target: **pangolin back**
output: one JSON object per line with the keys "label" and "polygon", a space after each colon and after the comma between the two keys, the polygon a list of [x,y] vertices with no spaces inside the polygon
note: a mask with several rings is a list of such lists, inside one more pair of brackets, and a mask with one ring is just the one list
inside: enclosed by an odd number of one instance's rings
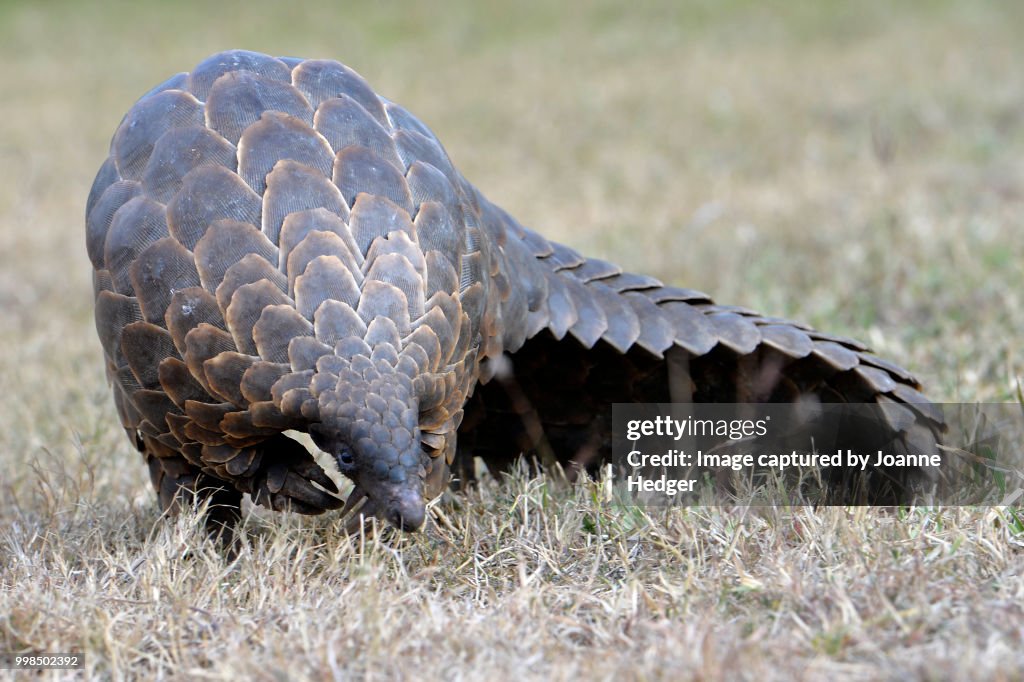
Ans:
{"label": "pangolin back", "polygon": [[243,492],[269,507],[315,513],[340,506],[335,486],[305,448],[284,434],[291,429],[306,431],[357,485],[348,502],[410,530],[422,525],[424,503],[445,488],[460,442],[467,453],[499,465],[547,440],[565,461],[608,452],[610,402],[641,401],[786,401],[810,394],[829,400],[885,403],[894,416],[892,428],[906,439],[932,443],[942,421],[908,372],[870,354],[862,344],[738,307],[717,305],[701,292],[671,287],[547,240],[484,198],[455,168],[436,136],[408,111],[376,94],[359,75],[337,62],[280,58],[234,50],[217,54],[149,91],[131,108],[116,132],[87,202],[87,249],[95,271],[96,322],[121,423],[144,456],[163,505],[206,490],[232,519]]}

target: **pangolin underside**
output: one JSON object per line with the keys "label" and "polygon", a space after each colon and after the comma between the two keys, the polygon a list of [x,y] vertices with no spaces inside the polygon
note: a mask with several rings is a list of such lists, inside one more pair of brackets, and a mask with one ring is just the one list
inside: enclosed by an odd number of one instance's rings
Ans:
{"label": "pangolin underside", "polygon": [[377,95],[358,74],[337,62],[280,58],[234,50],[215,55],[143,95],[121,122],[87,201],[87,248],[95,270],[96,322],[121,423],[146,460],[162,505],[172,510],[183,499],[212,495],[219,521],[234,519],[244,492],[266,507],[316,513],[341,506],[336,486],[289,430],[305,431],[356,485],[347,505],[411,530],[423,524],[425,503],[445,489],[458,451],[498,466],[543,444],[564,462],[608,454],[611,402],[789,401],[810,395],[826,401],[877,402],[887,405],[895,439],[915,446],[932,444],[942,427],[912,376],[853,341],[735,306],[717,305],[703,293],[664,285],[545,239],[493,204],[461,176],[432,132],[405,109]]}

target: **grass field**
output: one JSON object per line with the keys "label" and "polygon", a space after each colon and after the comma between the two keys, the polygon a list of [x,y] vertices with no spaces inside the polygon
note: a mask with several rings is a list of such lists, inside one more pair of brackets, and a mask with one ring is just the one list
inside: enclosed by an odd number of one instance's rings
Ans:
{"label": "grass field", "polygon": [[1024,4],[1013,2],[729,2],[453,3],[400,8],[389,3],[337,4],[331,12],[294,3],[5,2],[0,6],[0,443],[0,651],[86,652],[88,678],[243,679],[491,679],[1018,679],[1024,672],[1024,532],[1010,509],[642,510],[610,506],[592,483],[569,489],[523,474],[442,500],[426,533],[400,538],[349,540],[336,519],[252,513],[238,558],[229,562],[204,540],[193,517],[161,523],[144,466],[118,427],[92,322],[92,291],[82,223],[86,194],[121,115],[151,86],[214,52],[231,47],[344,61],[433,127],[461,171],[491,199],[547,236],[678,285],[868,341],[880,353],[914,369],[934,400],[1019,401],[1024,365]]}

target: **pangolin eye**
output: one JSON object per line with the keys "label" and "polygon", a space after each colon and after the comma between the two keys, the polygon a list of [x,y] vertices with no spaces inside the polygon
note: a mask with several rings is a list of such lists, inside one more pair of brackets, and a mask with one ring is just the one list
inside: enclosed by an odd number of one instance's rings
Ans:
{"label": "pangolin eye", "polygon": [[354,458],[351,450],[346,447],[343,447],[338,454],[338,458],[341,464],[348,466],[354,465]]}

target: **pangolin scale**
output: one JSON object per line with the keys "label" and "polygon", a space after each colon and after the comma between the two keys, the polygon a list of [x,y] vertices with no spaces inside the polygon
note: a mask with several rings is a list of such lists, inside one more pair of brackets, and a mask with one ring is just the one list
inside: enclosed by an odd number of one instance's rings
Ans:
{"label": "pangolin scale", "polygon": [[462,177],[433,133],[408,111],[376,94],[357,73],[337,62],[273,57],[233,50],[215,55],[144,94],[122,120],[89,195],[86,213],[88,254],[94,268],[95,318],[118,413],[131,441],[142,451],[162,505],[171,510],[184,499],[212,496],[211,519],[223,523],[236,518],[243,493],[269,508],[314,513],[343,506],[335,485],[289,430],[305,431],[356,485],[346,505],[410,531],[423,525],[425,503],[445,489],[460,452],[499,466],[543,442],[564,461],[585,460],[608,453],[611,402],[707,401],[722,402],[789,401],[802,397],[886,404],[896,439],[924,447],[935,443],[942,422],[910,373],[873,355],[860,343],[739,307],[716,304],[702,292],[671,287],[560,245],[519,224]]}

